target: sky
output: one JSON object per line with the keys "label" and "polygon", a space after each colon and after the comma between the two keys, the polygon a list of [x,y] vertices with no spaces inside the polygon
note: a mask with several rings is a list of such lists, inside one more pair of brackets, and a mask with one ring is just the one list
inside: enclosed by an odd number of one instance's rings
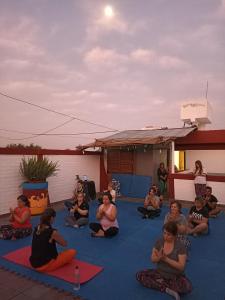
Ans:
{"label": "sky", "polygon": [[[87,144],[95,139],[113,134],[105,131],[135,129],[140,129],[146,126],[165,127],[182,127],[183,123],[180,119],[180,110],[182,102],[192,99],[204,98],[208,81],[208,98],[213,109],[213,122],[208,129],[225,129],[225,0],[113,0],[109,1],[97,0],[0,0],[0,92],[11,96],[50,109],[45,110],[10,99],[0,95],[0,147],[10,143],[37,144],[44,148],[65,149],[73,149],[79,144]],[[105,14],[105,8],[110,5],[113,13]],[[74,135],[69,134],[89,133],[106,132],[101,133]],[[49,131],[48,135],[37,135]],[[97,126],[89,123],[96,123],[103,126]],[[57,114],[48,110],[56,111],[62,114]],[[82,122],[75,117],[89,122]]]}

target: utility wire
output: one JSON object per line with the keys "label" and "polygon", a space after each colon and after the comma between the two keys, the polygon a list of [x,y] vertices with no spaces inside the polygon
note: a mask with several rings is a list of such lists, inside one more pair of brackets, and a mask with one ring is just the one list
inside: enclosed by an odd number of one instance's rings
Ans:
{"label": "utility wire", "polygon": [[50,133],[52,134],[47,133],[43,133],[39,134],[31,132],[27,132],[14,130],[9,130],[0,128],[0,131],[11,132],[23,134],[41,135],[54,136],[73,136],[86,135],[86,134],[88,135],[97,134],[110,133],[115,132],[114,130],[104,131],[86,132],[76,133]]}
{"label": "utility wire", "polygon": [[54,110],[32,103],[26,100],[25,100],[10,96],[10,95],[0,92],[0,95],[7,98],[8,99],[15,101],[32,106],[36,107],[43,110],[50,112],[66,117],[73,118],[75,120],[76,120],[90,124],[96,126],[104,128],[111,130],[118,131],[118,130],[96,123],[92,122],[76,117],[72,115],[70,115]]}

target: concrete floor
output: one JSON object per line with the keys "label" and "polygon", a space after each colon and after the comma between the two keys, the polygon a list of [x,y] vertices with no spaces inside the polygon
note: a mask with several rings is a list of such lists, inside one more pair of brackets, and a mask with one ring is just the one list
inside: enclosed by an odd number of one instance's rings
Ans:
{"label": "concrete floor", "polygon": [[0,268],[0,300],[34,300],[32,299],[40,300],[80,300],[80,298],[69,294],[64,292],[61,292],[57,290],[34,281],[25,278]]}

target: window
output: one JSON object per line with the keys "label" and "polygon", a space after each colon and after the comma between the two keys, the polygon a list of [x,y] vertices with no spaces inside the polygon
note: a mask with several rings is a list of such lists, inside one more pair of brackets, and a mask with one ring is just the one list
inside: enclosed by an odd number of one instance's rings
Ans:
{"label": "window", "polygon": [[178,171],[184,171],[186,167],[186,156],[185,151],[175,151],[175,155],[174,159],[175,165],[175,169]]}

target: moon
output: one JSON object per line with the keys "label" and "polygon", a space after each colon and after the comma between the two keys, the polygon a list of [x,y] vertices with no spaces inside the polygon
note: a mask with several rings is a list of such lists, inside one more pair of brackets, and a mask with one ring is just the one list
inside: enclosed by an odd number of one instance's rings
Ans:
{"label": "moon", "polygon": [[110,18],[112,18],[114,15],[114,11],[112,7],[113,6],[107,5],[106,7],[105,5],[104,12],[105,17]]}

